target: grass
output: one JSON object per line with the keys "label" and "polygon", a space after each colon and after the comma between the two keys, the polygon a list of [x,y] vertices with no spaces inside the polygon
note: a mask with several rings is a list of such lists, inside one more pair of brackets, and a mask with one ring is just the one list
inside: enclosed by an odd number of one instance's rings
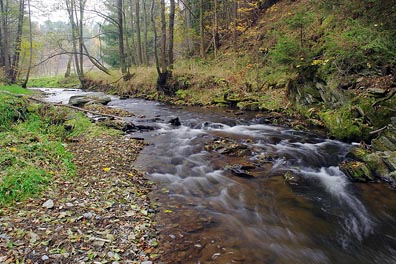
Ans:
{"label": "grass", "polygon": [[0,90],[16,94],[20,94],[29,95],[33,93],[31,90],[25,89],[17,85],[9,85],[5,86],[0,86]]}
{"label": "grass", "polygon": [[70,77],[66,78],[63,77],[65,76],[50,76],[33,78],[29,79],[28,83],[28,87],[43,88],[75,88],[80,86],[79,80],[78,79],[76,75],[71,75]]}
{"label": "grass", "polygon": [[82,135],[94,137],[100,133],[118,133],[111,130],[102,128],[93,124],[85,115],[67,108],[36,104],[30,104],[26,99],[0,93],[0,208],[25,199],[36,196],[50,184],[53,178],[67,178],[75,175],[75,167],[72,161],[72,155],[67,151],[65,141]]}

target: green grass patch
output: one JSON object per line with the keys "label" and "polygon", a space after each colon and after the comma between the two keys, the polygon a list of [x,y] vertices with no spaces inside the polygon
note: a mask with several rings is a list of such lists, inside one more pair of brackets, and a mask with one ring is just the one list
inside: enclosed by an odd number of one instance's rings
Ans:
{"label": "green grass patch", "polygon": [[62,76],[49,76],[29,79],[28,86],[28,87],[43,88],[75,88],[80,86],[80,85],[79,81],[76,75],[71,75],[70,77],[66,78]]}
{"label": "green grass patch", "polygon": [[38,104],[30,104],[26,99],[7,94],[0,94],[0,208],[37,195],[48,186],[52,178],[67,178],[75,175],[75,167],[72,161],[72,155],[67,151],[65,142],[69,139],[81,136],[93,137],[103,133],[114,134],[121,133],[95,125],[83,114],[67,108]]}
{"label": "green grass patch", "polygon": [[21,87],[17,85],[10,85],[6,86],[0,86],[0,90],[16,94],[20,94],[31,95],[33,93],[32,91]]}

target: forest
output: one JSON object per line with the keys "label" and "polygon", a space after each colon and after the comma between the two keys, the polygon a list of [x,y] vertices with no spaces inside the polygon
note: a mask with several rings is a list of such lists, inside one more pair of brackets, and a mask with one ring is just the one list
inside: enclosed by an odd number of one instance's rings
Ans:
{"label": "forest", "polygon": [[0,263],[368,263],[393,263],[396,232],[394,197],[396,184],[396,1],[390,0],[131,0],[0,0]]}

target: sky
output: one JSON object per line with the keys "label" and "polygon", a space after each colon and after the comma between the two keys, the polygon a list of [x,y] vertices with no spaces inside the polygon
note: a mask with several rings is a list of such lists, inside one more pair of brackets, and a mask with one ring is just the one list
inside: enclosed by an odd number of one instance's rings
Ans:
{"label": "sky", "polygon": [[[68,15],[65,9],[65,0],[31,0],[32,12],[32,20],[41,23],[45,22],[46,20],[50,20],[54,22],[59,21],[68,22]],[[87,6],[92,6],[102,2],[103,1],[97,0],[87,0]],[[88,17],[88,14],[85,15]]]}

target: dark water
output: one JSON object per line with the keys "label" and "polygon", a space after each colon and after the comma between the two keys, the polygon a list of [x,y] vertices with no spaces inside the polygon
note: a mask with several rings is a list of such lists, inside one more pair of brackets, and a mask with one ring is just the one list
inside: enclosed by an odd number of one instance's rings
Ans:
{"label": "dark water", "polygon": [[[231,112],[201,108],[180,108],[137,99],[120,100],[115,96],[109,106],[126,109],[145,118],[130,118],[134,123],[156,127],[153,131],[133,134],[132,137],[143,137],[150,144],[142,151],[136,166],[148,172],[148,177],[160,185],[155,197],[160,205],[159,223],[163,225],[161,245],[168,253],[164,254],[165,261],[172,263],[396,263],[396,205],[395,192],[380,184],[371,185],[350,183],[338,166],[348,152],[350,145],[304,133],[265,124],[265,120],[248,113],[238,116]],[[205,146],[220,138],[246,146],[250,154],[243,157],[231,157],[215,151],[206,151]],[[244,163],[254,164],[253,177],[245,178],[233,175],[228,167]],[[60,91],[47,99],[53,101],[64,101],[77,91],[63,92]],[[287,185],[282,177],[286,172],[298,178],[298,185]],[[177,128],[167,123],[172,116],[178,116],[183,124]]]}

